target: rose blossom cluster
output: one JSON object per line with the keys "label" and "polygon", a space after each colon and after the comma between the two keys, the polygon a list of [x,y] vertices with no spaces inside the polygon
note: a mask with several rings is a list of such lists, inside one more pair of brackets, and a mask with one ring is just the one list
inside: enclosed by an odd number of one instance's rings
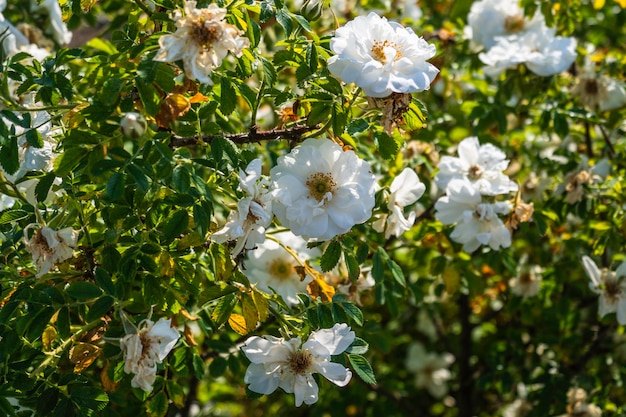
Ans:
{"label": "rose blossom cluster", "polygon": [[479,58],[486,66],[484,70],[487,75],[497,76],[507,69],[523,64],[531,71],[540,76],[548,76],[559,73],[567,69],[575,61],[577,43],[575,38],[555,36],[555,29],[547,27],[543,15],[538,11],[531,19],[525,15],[517,0],[480,0],[472,4],[468,18],[468,24],[466,34],[474,47],[485,49],[479,54]]}
{"label": "rose blossom cluster", "polygon": [[513,204],[509,201],[494,201],[496,196],[517,192],[518,186],[504,172],[508,166],[509,162],[501,150],[490,144],[480,144],[477,137],[469,137],[460,142],[458,149],[458,157],[443,156],[439,164],[439,171],[434,180],[438,187],[445,190],[445,195],[439,198],[435,205],[436,218],[446,225],[456,224],[450,237],[455,241],[463,244],[463,250],[470,254],[482,245],[487,245],[495,250],[508,247],[511,243],[511,234],[500,216],[508,215],[513,209]]}

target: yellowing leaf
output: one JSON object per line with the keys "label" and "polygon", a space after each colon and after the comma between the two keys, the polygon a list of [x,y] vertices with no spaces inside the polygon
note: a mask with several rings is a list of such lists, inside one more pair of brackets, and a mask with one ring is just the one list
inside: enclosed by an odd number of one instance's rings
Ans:
{"label": "yellowing leaf", "polygon": [[228,322],[231,328],[237,333],[241,335],[246,335],[248,332],[245,320],[243,316],[239,314],[234,313],[229,316]]}
{"label": "yellowing leaf", "polygon": [[53,343],[57,336],[57,332],[54,326],[48,325],[44,331],[42,335],[42,341],[44,349],[44,350],[49,351],[51,350],[52,343]]}
{"label": "yellowing leaf", "polygon": [[460,286],[461,277],[459,272],[457,268],[452,264],[448,264],[444,269],[442,276],[445,285],[445,289],[448,294],[452,294],[456,293]]}
{"label": "yellowing leaf", "polygon": [[263,322],[268,318],[269,312],[267,299],[257,290],[252,290],[252,297],[257,309],[258,315],[258,321]]}
{"label": "yellowing leaf", "polygon": [[198,344],[195,340],[191,329],[189,326],[185,325],[184,330],[184,336],[189,345],[193,346],[197,346]]}
{"label": "yellowing leaf", "polygon": [[91,365],[97,358],[100,354],[101,350],[102,349],[97,346],[87,343],[79,343],[72,348],[69,353],[70,361],[75,364],[74,371],[76,373],[80,373]]}
{"label": "yellowing leaf", "polygon": [[307,285],[307,291],[313,299],[320,297],[322,298],[322,301],[327,302],[331,301],[335,293],[335,288],[324,281],[320,274],[314,278],[312,282]]}
{"label": "yellowing leaf", "polygon": [[189,100],[183,94],[169,94],[161,104],[158,112],[155,117],[157,124],[161,127],[168,128],[172,122],[178,119],[188,112],[191,106]]}
{"label": "yellowing leaf", "polygon": [[257,324],[259,315],[255,304],[251,296],[247,294],[242,294],[242,306],[243,314],[246,325],[247,333],[255,329]]}
{"label": "yellowing leaf", "polygon": [[602,8],[605,4],[605,0],[594,0],[593,5],[594,9],[598,10]]}
{"label": "yellowing leaf", "polygon": [[626,0],[615,0],[622,8],[626,8]]}
{"label": "yellowing leaf", "polygon": [[110,365],[108,361],[100,373],[100,380],[102,384],[104,390],[108,392],[112,392],[116,391],[119,386],[119,383],[117,383],[110,379],[108,375],[108,369]]}

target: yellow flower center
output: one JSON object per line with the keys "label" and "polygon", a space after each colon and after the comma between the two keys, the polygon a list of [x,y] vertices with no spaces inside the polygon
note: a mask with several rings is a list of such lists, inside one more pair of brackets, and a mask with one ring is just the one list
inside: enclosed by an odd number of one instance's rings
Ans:
{"label": "yellow flower center", "polygon": [[286,261],[282,259],[275,259],[269,267],[269,273],[274,277],[280,280],[285,280],[290,279],[294,271],[293,265]]}
{"label": "yellow flower center", "polygon": [[521,31],[524,27],[525,23],[524,18],[520,13],[516,15],[512,15],[505,18],[504,26],[505,32],[509,34],[514,33]]}
{"label": "yellow flower center", "polygon": [[295,374],[302,375],[306,374],[312,362],[312,356],[310,352],[306,351],[298,351],[293,354],[288,359],[290,368]]}
{"label": "yellow flower center", "polygon": [[332,193],[337,185],[330,174],[320,173],[316,173],[309,176],[306,182],[306,184],[309,189],[311,194],[318,202],[323,200],[327,193]]}
{"label": "yellow flower center", "polygon": [[394,48],[396,52],[394,58],[395,62],[403,56],[398,46],[395,42],[391,42],[387,40],[383,41],[374,41],[371,49],[371,53],[372,57],[383,64],[383,65],[387,63],[387,58],[385,54],[385,48],[390,47]]}

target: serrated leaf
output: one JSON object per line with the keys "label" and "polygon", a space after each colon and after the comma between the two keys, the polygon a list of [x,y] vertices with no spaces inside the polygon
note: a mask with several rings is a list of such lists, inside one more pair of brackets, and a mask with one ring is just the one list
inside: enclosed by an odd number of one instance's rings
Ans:
{"label": "serrated leaf", "polygon": [[35,148],[42,148],[43,146],[43,138],[40,132],[36,129],[29,129],[25,132],[25,136],[27,143]]}
{"label": "serrated leaf", "polygon": [[181,235],[187,229],[189,222],[189,216],[186,210],[177,210],[167,221],[163,229],[165,239],[170,240]]}
{"label": "serrated leaf", "polygon": [[102,294],[102,290],[97,286],[89,282],[73,282],[66,287],[65,292],[71,297],[78,300],[86,300],[93,299],[98,297]]}
{"label": "serrated leaf", "polygon": [[232,330],[239,334],[243,336],[244,335],[248,334],[247,325],[244,317],[240,314],[232,313],[228,319],[228,323]]}
{"label": "serrated leaf", "polygon": [[[217,303],[213,309],[211,313],[211,319],[218,325],[223,324],[229,317],[232,311],[236,304],[237,298],[234,294],[229,294],[220,299]],[[245,319],[244,324],[245,326]]]}
{"label": "serrated leaf", "polygon": [[54,164],[54,171],[57,176],[62,177],[74,170],[76,166],[80,163],[82,159],[88,156],[88,153],[85,149],[77,147],[73,147],[71,148],[67,148],[55,159]]}
{"label": "serrated leaf", "polygon": [[58,333],[55,327],[51,325],[48,325],[44,331],[42,335],[42,343],[44,350],[49,351],[52,349],[52,343],[56,340]]}
{"label": "serrated leaf", "polygon": [[360,275],[360,267],[358,262],[354,255],[344,252],[344,258],[348,272],[348,276],[352,282],[356,282]]}
{"label": "serrated leaf", "polygon": [[96,267],[94,271],[94,278],[96,282],[99,286],[105,293],[110,295],[115,296],[115,287],[108,272],[104,268],[100,267]]}
{"label": "serrated leaf", "polygon": [[261,60],[265,83],[270,87],[275,83],[277,76],[276,70],[274,66],[270,61],[265,58],[261,57]]}
{"label": "serrated leaf", "polygon": [[159,391],[148,401],[147,406],[147,414],[151,417],[163,417],[166,415],[168,408],[168,400],[166,395],[164,391]]}
{"label": "serrated leaf", "polygon": [[49,193],[51,187],[56,177],[54,173],[50,172],[40,178],[35,187],[35,194],[37,201],[42,202],[46,200]]}
{"label": "serrated leaf", "polygon": [[71,348],[69,354],[69,358],[71,362],[75,364],[74,369],[74,373],[79,373],[83,371],[89,367],[99,356],[101,352],[101,348],[92,344],[86,343],[78,343]]}
{"label": "serrated leaf", "polygon": [[9,210],[3,211],[0,215],[0,225],[18,221],[28,217],[31,215],[29,213],[23,210],[18,209]]}
{"label": "serrated leaf", "polygon": [[122,196],[124,192],[125,182],[124,175],[120,172],[115,172],[107,181],[106,186],[106,190],[107,194],[112,201],[119,200]]}
{"label": "serrated leaf", "polygon": [[390,136],[384,132],[374,132],[374,138],[381,156],[385,159],[393,159],[397,154],[399,150],[399,144]]}
{"label": "serrated leaf", "polygon": [[359,308],[355,304],[347,302],[342,302],[341,304],[346,313],[357,325],[362,326],[364,318],[363,314]]}
{"label": "serrated leaf", "polygon": [[281,26],[285,32],[285,36],[288,38],[291,34],[293,30],[293,22],[287,11],[283,10],[279,10],[276,14],[276,19]]}
{"label": "serrated leaf", "polygon": [[360,355],[354,354],[349,354],[348,357],[350,363],[357,374],[363,381],[369,384],[376,384],[375,376],[372,368],[366,358]]}
{"label": "serrated leaf", "polygon": [[268,302],[264,295],[254,288],[252,292],[252,297],[257,309],[258,315],[258,321],[263,322],[268,319],[269,313],[269,307]]}
{"label": "serrated leaf", "polygon": [[247,294],[243,294],[241,299],[242,305],[242,310],[245,321],[245,324],[247,332],[250,332],[255,329],[259,319],[259,314],[255,303],[252,297]]}
{"label": "serrated leaf", "polygon": [[127,165],[126,169],[131,175],[135,181],[138,189],[143,192],[147,191],[149,187],[149,183],[148,178],[140,167],[133,163]]}
{"label": "serrated leaf", "polygon": [[399,265],[393,260],[389,258],[388,260],[387,258],[387,265],[389,268],[391,272],[393,277],[400,285],[405,286],[406,286],[406,282],[405,278],[404,273]]}
{"label": "serrated leaf", "polygon": [[220,111],[226,116],[230,114],[235,110],[237,101],[237,96],[234,88],[232,84],[226,77],[222,77],[221,81],[220,104]]}
{"label": "serrated leaf", "polygon": [[320,266],[323,272],[327,272],[331,270],[338,264],[341,254],[341,244],[337,241],[331,241],[326,249],[323,254],[320,261]]}
{"label": "serrated leaf", "polygon": [[87,315],[87,321],[90,322],[102,317],[110,310],[113,305],[114,301],[113,297],[107,296],[103,296],[97,300],[91,307]]}
{"label": "serrated leaf", "polygon": [[355,337],[355,339],[351,345],[347,348],[345,352],[351,354],[361,355],[366,353],[369,349],[369,347],[368,343],[364,340],[358,337]]}
{"label": "serrated leaf", "polygon": [[17,140],[16,136],[11,136],[0,149],[0,164],[6,173],[10,175],[16,173],[19,168],[19,160]]}

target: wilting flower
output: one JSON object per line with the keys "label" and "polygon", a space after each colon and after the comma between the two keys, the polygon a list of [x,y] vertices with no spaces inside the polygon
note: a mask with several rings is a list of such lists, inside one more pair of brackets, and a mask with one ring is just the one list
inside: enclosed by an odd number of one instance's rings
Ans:
{"label": "wilting flower", "polygon": [[518,0],[482,0],[473,2],[468,17],[468,24],[466,27],[466,35],[472,42],[474,46],[488,49],[494,46],[497,42],[496,38],[516,34],[532,31],[545,25],[544,17],[538,11],[532,19],[526,18],[523,14],[523,10],[519,5]]}
{"label": "wilting flower", "polygon": [[237,241],[232,253],[235,257],[244,249],[252,249],[258,244],[265,241],[265,229],[272,221],[271,206],[271,197],[267,189],[268,181],[262,177],[262,160],[258,158],[249,163],[245,171],[239,170],[240,188],[248,195],[239,201],[237,210],[231,212],[224,227],[212,235],[211,239],[218,243],[224,243],[233,240]]}
{"label": "wilting flower", "polygon": [[285,302],[291,305],[299,303],[298,293],[306,293],[307,285],[312,279],[307,276],[302,278],[297,269],[301,265],[281,244],[288,247],[296,253],[299,260],[303,262],[315,257],[321,256],[321,251],[317,248],[307,248],[307,242],[303,239],[288,231],[271,235],[282,243],[267,239],[254,250],[247,253],[244,272],[252,284],[256,283],[258,288],[263,291],[269,293],[273,290],[282,297]]}
{"label": "wilting flower", "polygon": [[532,297],[538,294],[539,292],[542,280],[542,268],[537,265],[526,265],[523,259],[518,267],[516,276],[510,279],[509,285],[513,294],[523,297],[523,298]]}
{"label": "wilting flower", "polygon": [[341,354],[351,345],[355,338],[355,334],[346,323],[336,324],[330,329],[324,329],[312,332],[307,341],[303,345],[299,337],[287,340],[271,336],[258,337],[254,336],[248,339],[242,349],[244,353],[252,363],[247,368],[244,381],[249,384],[249,390],[262,394],[270,394],[280,387],[287,393],[293,393],[295,397],[295,404],[298,408],[303,403],[310,405],[318,401],[318,385],[313,377],[313,373],[319,373],[327,379],[340,387],[347,385],[352,376],[351,371],[340,364],[331,362],[331,356]]}
{"label": "wilting flower", "polygon": [[293,233],[307,239],[327,240],[347,232],[356,224],[360,224],[370,219],[374,207],[375,179],[367,162],[361,159],[352,151],[345,151],[337,144],[328,139],[317,139],[309,138],[286,155],[279,157],[277,164],[270,172],[272,182],[273,212],[283,225],[291,229]]}
{"label": "wilting flower", "polygon": [[45,0],[38,4],[37,0],[31,0],[31,10],[36,11],[45,10],[48,15],[48,30],[59,44],[64,45],[70,43],[73,34],[68,29],[62,18],[62,12],[58,0]]}
{"label": "wilting flower", "polygon": [[124,355],[125,362],[124,367],[125,372],[134,374],[131,383],[132,387],[140,388],[147,392],[151,391],[156,378],[157,364],[161,363],[173,348],[180,336],[179,332],[171,327],[171,319],[167,319],[161,318],[155,323],[147,319],[141,322],[135,332],[127,334],[120,340],[120,346]]}
{"label": "wilting flower", "polygon": [[134,112],[129,112],[124,114],[124,115],[120,121],[120,127],[123,134],[128,138],[132,139],[136,139],[140,137],[144,134],[147,127],[147,123],[144,117],[140,113]]}
{"label": "wilting flower", "polygon": [[410,371],[416,373],[415,383],[418,388],[426,388],[433,397],[440,398],[444,396],[448,391],[447,381],[451,379],[451,374],[448,368],[454,362],[454,358],[452,354],[446,353],[441,355],[431,352],[427,352],[422,344],[415,342],[410,345],[408,351],[406,361],[406,368]]}
{"label": "wilting flower", "polygon": [[483,203],[481,194],[468,179],[453,179],[448,184],[445,195],[438,200],[435,205],[436,212],[435,217],[445,225],[457,224],[450,237],[455,241],[463,244],[463,248],[466,252],[471,253],[482,245],[489,245],[493,250],[509,247],[511,243],[511,234],[498,215],[507,215],[513,207],[509,201],[490,203]]}
{"label": "wilting flower", "polygon": [[577,96],[582,104],[592,110],[608,111],[620,108],[626,106],[626,90],[622,82],[604,75],[598,74],[595,70],[593,61],[590,59],[586,59],[585,64],[578,77],[576,85],[571,90],[573,94]]}
{"label": "wilting flower", "polygon": [[606,314],[613,313],[617,313],[617,321],[622,325],[626,325],[626,280],[622,279],[626,274],[626,262],[622,263],[615,271],[611,271],[606,268],[600,270],[593,260],[587,256],[583,256],[582,260],[584,268],[591,281],[589,285],[590,289],[595,293],[599,295],[599,315],[603,318]]}
{"label": "wilting flower", "polygon": [[423,38],[419,37],[410,29],[371,12],[367,17],[359,16],[342,27],[338,28],[330,44],[332,50],[336,55],[328,59],[328,68],[331,73],[347,83],[353,83],[362,88],[366,95],[372,97],[386,97],[393,93],[411,93],[427,90],[439,71],[436,67],[426,61],[434,56],[436,52],[435,46],[426,42]]}
{"label": "wilting flower", "polygon": [[577,43],[575,38],[556,36],[553,28],[544,27],[537,30],[514,36],[498,37],[496,44],[487,51],[479,54],[479,58],[486,66],[483,71],[490,76],[496,76],[508,69],[524,63],[529,70],[540,76],[550,76],[564,71],[575,61],[577,54],[576,49]]}
{"label": "wilting flower", "polygon": [[28,232],[32,227],[37,227],[38,225],[33,223],[27,226],[24,230],[24,238],[26,249],[33,255],[33,261],[37,268],[38,272],[35,276],[40,277],[50,271],[55,264],[65,261],[73,256],[73,248],[77,245],[78,232],[70,227],[56,231],[48,226],[39,227],[29,239]]}
{"label": "wilting flower", "polygon": [[243,49],[249,46],[249,39],[240,36],[244,33],[224,20],[227,10],[219,7],[213,3],[209,4],[207,8],[196,9],[196,1],[186,1],[184,5],[184,16],[181,15],[180,11],[176,11],[173,18],[176,22],[177,29],[174,34],[162,36],[159,40],[160,49],[154,59],[157,61],[172,62],[183,60],[186,77],[210,85],[214,84],[209,76],[213,70],[221,65],[222,61],[230,51],[235,56],[240,57]]}
{"label": "wilting flower", "polygon": [[567,413],[559,417],[602,417],[602,410],[596,405],[587,403],[587,394],[582,388],[570,388],[567,394],[568,400]]}
{"label": "wilting flower", "polygon": [[374,229],[379,232],[385,231],[385,238],[387,239],[392,236],[399,236],[412,227],[415,221],[416,215],[415,211],[410,212],[407,219],[404,215],[404,208],[416,202],[423,194],[425,190],[425,185],[421,182],[413,169],[405,168],[391,183],[387,206],[389,211],[388,215],[383,216],[373,224]]}
{"label": "wilting flower", "polygon": [[459,157],[443,156],[439,163],[439,173],[434,177],[438,187],[444,189],[452,179],[467,179],[484,195],[490,195],[505,194],[518,191],[518,186],[502,172],[507,169],[509,162],[503,152],[492,144],[480,144],[477,137],[468,137],[459,143],[458,148]]}

